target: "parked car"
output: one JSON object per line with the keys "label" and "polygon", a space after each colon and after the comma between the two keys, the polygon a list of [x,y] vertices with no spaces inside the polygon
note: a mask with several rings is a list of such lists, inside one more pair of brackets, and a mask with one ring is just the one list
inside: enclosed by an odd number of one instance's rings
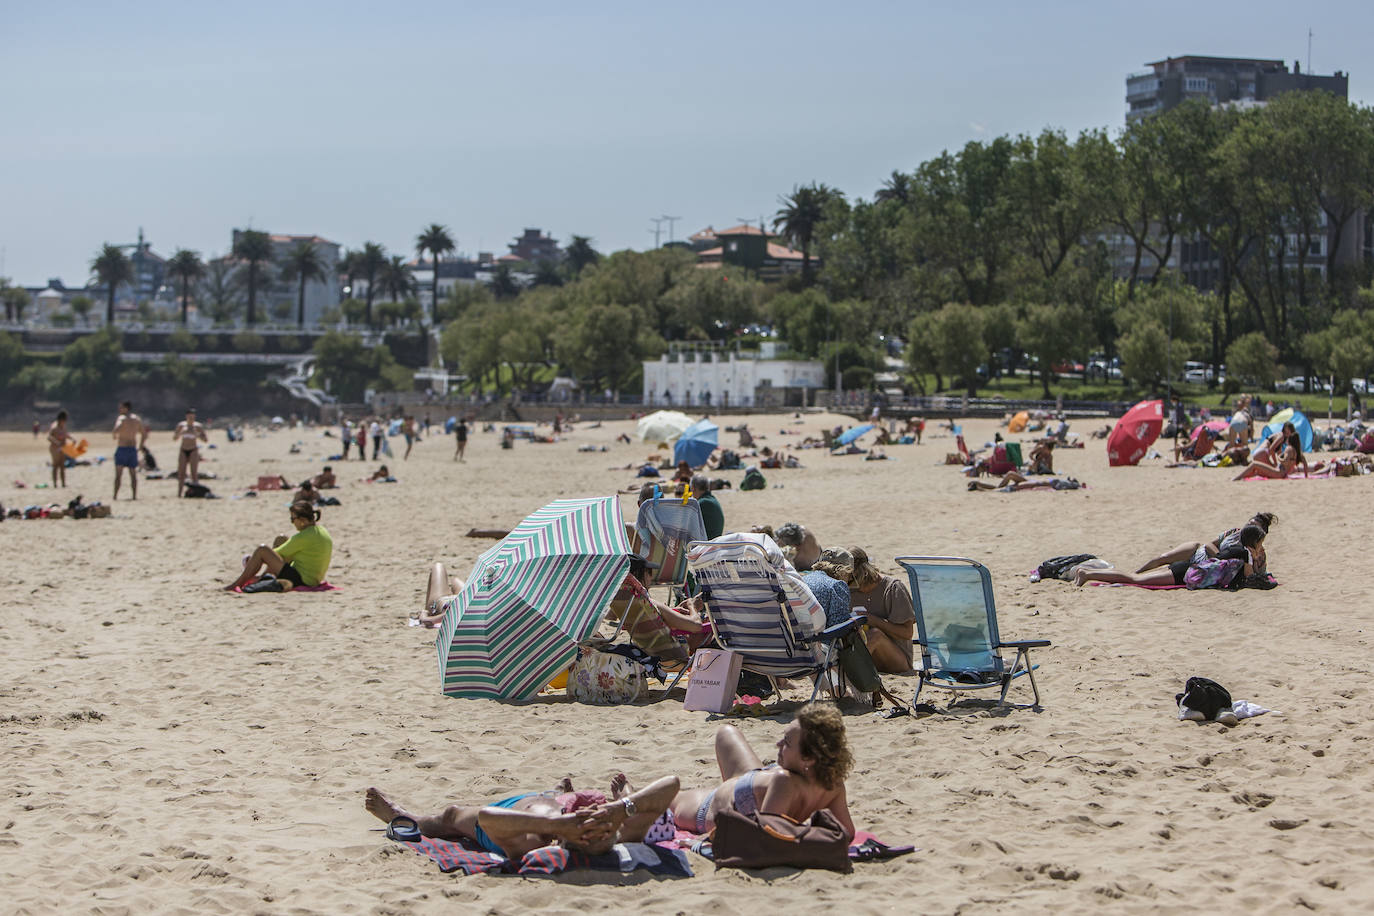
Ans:
{"label": "parked car", "polygon": [[[1281,392],[1302,392],[1306,390],[1306,379],[1302,376],[1293,376],[1278,382],[1275,387],[1275,390]],[[1313,390],[1322,390],[1320,385],[1318,384],[1313,386]]]}

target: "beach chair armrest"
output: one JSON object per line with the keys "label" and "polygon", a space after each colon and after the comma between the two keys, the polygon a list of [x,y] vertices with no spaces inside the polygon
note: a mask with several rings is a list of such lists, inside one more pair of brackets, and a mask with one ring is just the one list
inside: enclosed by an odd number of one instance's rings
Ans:
{"label": "beach chair armrest", "polygon": [[857,616],[852,616],[851,618],[838,624],[828,627],[819,633],[816,638],[821,641],[829,641],[845,635],[855,629],[858,625],[862,624],[864,618]]}
{"label": "beach chair armrest", "polygon": [[1047,640],[1026,640],[1022,641],[1000,642],[998,648],[1009,648],[1026,649],[1042,647],[1047,647],[1051,645],[1051,641]]}

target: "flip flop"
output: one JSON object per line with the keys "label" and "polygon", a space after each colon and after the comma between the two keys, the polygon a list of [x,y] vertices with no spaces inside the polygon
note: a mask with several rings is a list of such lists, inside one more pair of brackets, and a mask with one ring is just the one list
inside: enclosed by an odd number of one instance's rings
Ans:
{"label": "flip flop", "polygon": [[900,846],[888,846],[874,839],[868,839],[859,845],[850,847],[848,852],[849,858],[859,861],[882,860],[894,858],[903,855],[914,853],[915,847],[910,845]]}
{"label": "flip flop", "polygon": [[884,719],[891,719],[908,716],[911,712],[909,708],[904,706],[894,706],[876,715]]}
{"label": "flip flop", "polygon": [[423,838],[417,823],[413,818],[402,816],[397,816],[388,823],[385,834],[387,838],[397,842],[416,843],[421,842]]}

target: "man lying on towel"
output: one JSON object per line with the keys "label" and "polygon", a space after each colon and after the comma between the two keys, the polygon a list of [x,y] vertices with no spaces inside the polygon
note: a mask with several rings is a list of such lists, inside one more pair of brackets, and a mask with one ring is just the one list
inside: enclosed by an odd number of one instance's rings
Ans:
{"label": "man lying on towel", "polygon": [[520,793],[487,805],[450,805],[431,815],[416,815],[399,806],[377,788],[368,788],[364,805],[371,814],[388,823],[398,816],[413,819],[424,837],[474,843],[484,851],[516,860],[535,849],[554,844],[592,855],[608,852],[615,843],[656,841],[673,837],[671,821],[663,816],[679,790],[679,780],[676,776],[664,777],[639,790],[633,790],[622,773],[612,779],[610,800],[583,808],[589,794],[593,800],[601,793],[574,793],[568,780],[554,793]]}

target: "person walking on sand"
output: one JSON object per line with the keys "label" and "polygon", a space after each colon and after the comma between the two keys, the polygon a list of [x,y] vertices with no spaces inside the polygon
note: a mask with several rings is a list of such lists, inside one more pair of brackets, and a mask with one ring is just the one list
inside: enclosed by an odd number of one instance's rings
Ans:
{"label": "person walking on sand", "polygon": [[372,440],[373,446],[372,460],[377,462],[381,449],[384,437],[383,428],[378,420],[375,416],[370,422],[368,430]]}
{"label": "person walking on sand", "polygon": [[63,451],[63,446],[69,441],[75,441],[67,428],[68,412],[64,409],[57,413],[55,419],[50,426],[47,435],[52,467],[52,481],[54,489],[59,486],[59,477],[61,487],[66,487],[65,470],[67,457]]}
{"label": "person walking on sand", "polygon": [[464,458],[468,434],[468,427],[465,419],[460,417],[454,429],[456,442],[455,460],[462,462]]}
{"label": "person walking on sand", "polygon": [[119,412],[113,428],[112,435],[116,442],[115,459],[115,477],[112,501],[117,499],[124,470],[128,468],[132,499],[137,500],[137,472],[139,464],[140,448],[145,447],[149,433],[149,429],[142,419],[134,412],[130,401],[126,400],[120,403]]}
{"label": "person walking on sand", "polygon": [[417,436],[416,424],[413,416],[409,416],[404,417],[402,429],[406,445],[406,449],[402,460],[408,460],[409,455],[413,447],[414,442]]}
{"label": "person walking on sand", "polygon": [[360,419],[356,426],[356,442],[360,461],[366,461],[367,425],[365,420]]}
{"label": "person walking on sand", "polygon": [[208,441],[208,437],[202,425],[197,421],[195,408],[187,408],[183,421],[179,422],[174,432],[174,437],[179,444],[177,479],[178,479],[178,498],[182,497],[187,481],[188,471],[191,483],[198,483],[199,441]]}

